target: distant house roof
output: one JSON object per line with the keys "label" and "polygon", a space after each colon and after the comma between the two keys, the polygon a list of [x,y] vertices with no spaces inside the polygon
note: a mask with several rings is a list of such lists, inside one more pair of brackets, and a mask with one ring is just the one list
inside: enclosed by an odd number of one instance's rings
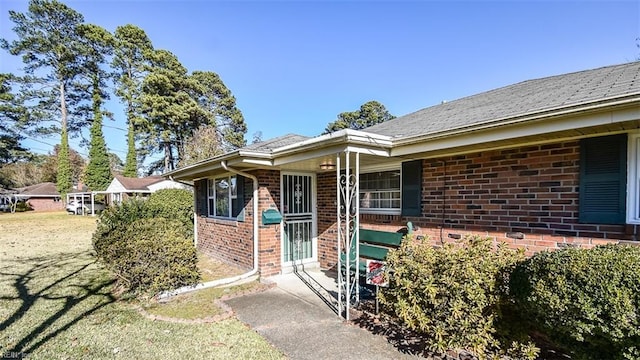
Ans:
{"label": "distant house roof", "polygon": [[586,104],[612,100],[640,94],[640,62],[627,63],[526,81],[430,107],[363,129],[367,132],[389,136],[395,139],[449,131],[488,123],[506,121],[510,119],[552,110],[569,108]]}
{"label": "distant house roof", "polygon": [[249,145],[240,150],[245,150],[258,152],[271,153],[275,149],[284,146],[300,142],[311,138],[309,137],[292,133],[274,138]]}
{"label": "distant house roof", "polygon": [[127,177],[120,175],[115,175],[117,180],[125,189],[133,191],[149,191],[148,186],[155,183],[165,180],[162,176],[152,176],[141,178],[135,178]]}
{"label": "distant house roof", "polygon": [[56,188],[56,184],[49,182],[44,182],[46,183],[41,183],[17,189],[19,195],[23,196],[36,197],[59,197],[60,195]]}

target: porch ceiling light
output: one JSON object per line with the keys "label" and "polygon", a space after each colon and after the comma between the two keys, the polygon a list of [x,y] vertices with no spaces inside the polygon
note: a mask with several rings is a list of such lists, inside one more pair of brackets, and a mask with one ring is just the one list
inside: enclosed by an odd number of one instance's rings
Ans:
{"label": "porch ceiling light", "polygon": [[335,169],[336,165],[330,160],[324,160],[319,164],[320,169],[325,170],[331,170]]}

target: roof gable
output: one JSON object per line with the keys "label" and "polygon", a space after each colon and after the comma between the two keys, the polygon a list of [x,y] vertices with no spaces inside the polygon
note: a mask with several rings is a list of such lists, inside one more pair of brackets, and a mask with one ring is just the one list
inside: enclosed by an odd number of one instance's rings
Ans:
{"label": "roof gable", "polygon": [[141,178],[135,178],[127,177],[120,175],[116,175],[115,179],[121,184],[124,189],[132,191],[149,191],[148,186],[158,182],[164,180],[164,178],[160,176],[152,176]]}

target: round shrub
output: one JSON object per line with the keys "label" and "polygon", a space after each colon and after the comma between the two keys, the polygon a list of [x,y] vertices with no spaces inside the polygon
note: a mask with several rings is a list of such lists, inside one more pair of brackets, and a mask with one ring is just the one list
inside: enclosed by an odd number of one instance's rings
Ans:
{"label": "round shrub", "polygon": [[122,240],[121,235],[126,226],[140,219],[146,218],[148,212],[145,205],[146,201],[133,198],[126,201],[118,205],[106,208],[100,215],[97,227],[92,238],[93,245],[98,257],[108,264],[112,261],[112,257],[118,255],[113,248],[117,246],[116,242]]}
{"label": "round shrub", "polygon": [[184,237],[179,222],[162,218],[137,220],[123,226],[121,231],[112,231],[101,247],[98,255],[104,259],[107,267],[115,273],[119,279],[123,281],[130,291],[140,294],[153,294],[161,291],[174,289],[182,286],[196,284],[199,279],[196,250],[191,240]]}
{"label": "round shrub", "polygon": [[553,252],[540,252],[520,265],[513,271],[511,282],[511,290],[519,308],[532,322],[557,343],[573,353],[573,358],[592,359],[640,359],[640,246],[607,245],[589,249],[566,249]]}
{"label": "round shrub", "polygon": [[92,239],[96,254],[109,269],[114,272],[122,284],[132,292],[140,294],[153,293],[195,283],[200,279],[197,267],[196,251],[190,236],[185,234],[186,228],[184,223],[173,219],[169,212],[162,213],[163,217],[159,217],[158,206],[150,208],[148,200],[132,198],[119,205],[105,209],[102,213]]}
{"label": "round shrub", "polygon": [[[500,313],[500,308],[507,290],[509,276],[516,263],[524,259],[523,252],[507,248],[503,243],[494,248],[491,238],[467,237],[457,244],[447,244],[440,248],[435,248],[428,244],[406,239],[398,250],[390,251],[387,258],[390,271],[390,286],[382,292],[381,301],[385,309],[410,329],[419,333],[425,341],[429,350],[441,353],[449,349],[470,349],[482,358],[487,354],[498,354],[500,348],[513,345],[501,346],[495,335],[497,330],[495,322]],[[521,358],[535,358],[537,351],[534,346],[515,344],[522,352]]]}
{"label": "round shrub", "polygon": [[163,189],[151,194],[146,203],[147,213],[147,217],[160,217],[177,220],[182,224],[185,232],[185,236],[189,237],[193,235],[193,227],[194,205],[193,194],[191,191],[183,189]]}

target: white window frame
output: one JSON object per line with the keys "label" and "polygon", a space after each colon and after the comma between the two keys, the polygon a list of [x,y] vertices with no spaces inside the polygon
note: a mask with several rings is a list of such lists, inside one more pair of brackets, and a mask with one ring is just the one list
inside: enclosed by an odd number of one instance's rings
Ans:
{"label": "white window frame", "polygon": [[[233,201],[237,199],[237,176],[233,175],[226,175],[207,179],[207,213],[208,217],[213,218],[234,219],[238,218],[233,216]],[[215,182],[222,179],[226,179],[229,185],[228,190],[228,202],[229,216],[220,216],[216,214],[216,206],[217,200],[215,188]],[[232,189],[234,188],[231,184],[235,183],[236,190],[235,195]],[[213,210],[211,207],[212,201],[213,199]]]}
{"label": "white window frame", "polygon": [[635,132],[633,133],[629,133],[628,138],[627,174],[627,207],[626,211],[628,224],[640,224],[640,132]]}
{"label": "white window frame", "polygon": [[[390,167],[386,167],[372,168],[368,168],[360,172],[360,177],[367,174],[377,173],[384,172],[396,171],[400,173],[399,186],[397,190],[379,191],[375,191],[379,193],[386,192],[398,192],[399,196],[398,200],[399,202],[399,208],[365,208],[361,206],[359,207],[360,213],[365,214],[399,215],[401,214],[402,208],[402,175],[401,166],[396,166]],[[358,179],[358,184],[360,195],[360,200],[362,203],[363,194],[364,192],[361,185],[361,179]]]}

